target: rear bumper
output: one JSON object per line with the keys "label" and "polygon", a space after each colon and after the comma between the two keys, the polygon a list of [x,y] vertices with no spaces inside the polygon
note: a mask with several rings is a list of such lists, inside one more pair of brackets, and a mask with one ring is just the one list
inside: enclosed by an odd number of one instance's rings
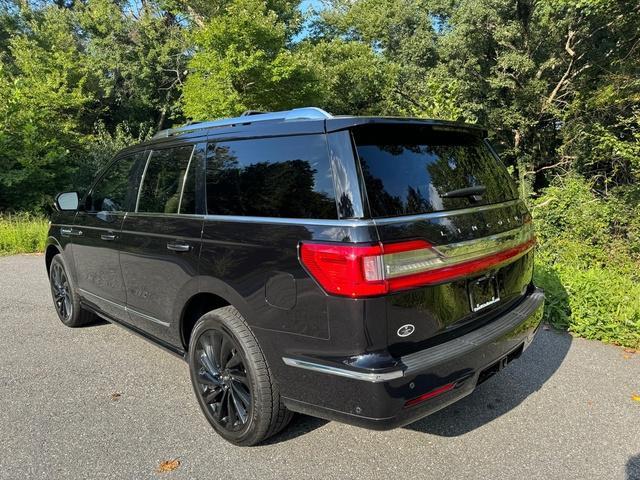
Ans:
{"label": "rear bumper", "polygon": [[[305,384],[309,386],[307,394],[298,399],[284,398],[285,405],[291,410],[331,420],[335,420],[368,428],[384,430],[406,425],[445,407],[471,393],[477,384],[502,368],[510,361],[518,357],[532,342],[542,317],[544,302],[544,295],[541,289],[533,289],[517,306],[490,323],[465,335],[431,348],[392,360],[389,365],[374,369],[352,369],[339,362],[300,357],[284,357],[283,361],[298,377],[298,384]],[[428,398],[410,407],[405,403],[424,395]]]}

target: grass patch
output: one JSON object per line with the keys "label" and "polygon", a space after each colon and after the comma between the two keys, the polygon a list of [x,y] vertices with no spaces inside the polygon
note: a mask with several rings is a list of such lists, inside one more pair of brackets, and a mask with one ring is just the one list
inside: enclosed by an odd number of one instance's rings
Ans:
{"label": "grass patch", "polygon": [[49,225],[47,220],[41,217],[27,214],[20,214],[16,215],[0,215],[0,255],[8,255],[22,253],[27,253],[42,252],[44,249]]}

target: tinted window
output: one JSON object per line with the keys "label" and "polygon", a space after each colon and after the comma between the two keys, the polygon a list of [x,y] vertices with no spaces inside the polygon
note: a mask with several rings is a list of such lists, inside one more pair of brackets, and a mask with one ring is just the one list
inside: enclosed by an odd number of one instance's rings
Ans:
{"label": "tinted window", "polygon": [[136,154],[120,158],[113,164],[108,169],[103,176],[99,179],[87,201],[87,210],[91,212],[108,211],[106,212],[125,211],[135,205],[135,197],[141,173],[140,163],[136,164],[136,160],[142,160],[144,153],[141,152]]}
{"label": "tinted window", "polygon": [[[181,147],[153,151],[145,171],[139,196],[137,212],[169,213],[195,213],[195,203],[193,173],[188,173],[190,162],[194,146],[190,145]],[[185,195],[180,199],[184,187]]]}
{"label": "tinted window", "polygon": [[[380,217],[423,213],[500,202],[518,197],[513,181],[503,165],[493,154],[482,138],[460,130],[454,131],[444,129],[406,126],[399,127],[389,126],[382,128],[376,126],[353,131],[373,217]],[[484,187],[484,192],[479,196],[460,196],[452,192],[470,187]],[[447,193],[453,197],[445,198]]]}
{"label": "tinted window", "polygon": [[324,134],[301,136],[232,141],[209,144],[207,156],[207,202],[209,214],[302,218],[336,218],[337,214],[333,182]]}

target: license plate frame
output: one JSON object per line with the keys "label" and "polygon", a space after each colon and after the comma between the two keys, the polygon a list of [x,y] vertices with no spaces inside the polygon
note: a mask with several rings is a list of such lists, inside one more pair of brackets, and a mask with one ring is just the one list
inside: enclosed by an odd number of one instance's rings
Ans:
{"label": "license plate frame", "polygon": [[485,275],[485,276],[468,281],[467,286],[467,290],[471,309],[474,313],[484,309],[500,301],[499,289],[495,275]]}

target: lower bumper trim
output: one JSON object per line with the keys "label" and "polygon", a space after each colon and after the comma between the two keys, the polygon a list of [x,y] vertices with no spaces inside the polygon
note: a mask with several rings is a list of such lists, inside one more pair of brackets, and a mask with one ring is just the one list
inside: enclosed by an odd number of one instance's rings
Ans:
{"label": "lower bumper trim", "polygon": [[287,365],[318,372],[330,374],[343,377],[375,383],[384,382],[400,378],[404,375],[403,371],[399,369],[386,372],[377,373],[367,372],[360,372],[339,367],[326,365],[301,359],[296,359],[288,357],[283,357],[283,362]]}

